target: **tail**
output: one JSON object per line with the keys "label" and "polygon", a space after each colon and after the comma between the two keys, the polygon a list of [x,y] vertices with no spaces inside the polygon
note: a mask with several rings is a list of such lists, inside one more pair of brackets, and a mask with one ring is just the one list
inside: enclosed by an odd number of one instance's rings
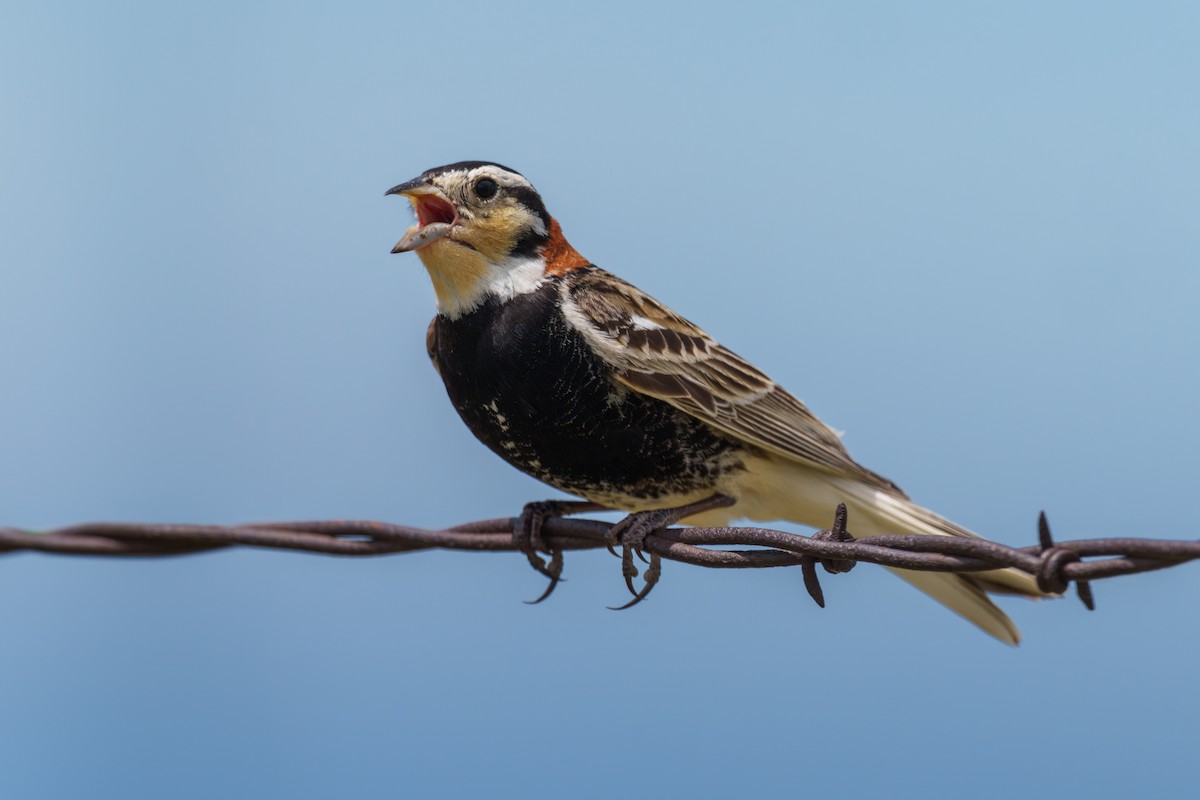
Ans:
{"label": "tail", "polygon": [[[721,525],[738,516],[761,521],[782,519],[808,526],[821,527],[827,526],[838,503],[847,503],[849,533],[859,538],[889,534],[922,534],[977,537],[971,532],[909,501],[899,490],[880,478],[877,486],[851,476],[840,477],[791,461],[769,457],[750,461],[740,483],[731,487],[729,493],[739,499],[734,507],[707,512],[687,521],[692,524]],[[1007,568],[967,574],[942,573],[892,569],[894,573],[1002,642],[1015,646],[1020,640],[1019,631],[1007,615],[989,600],[987,592],[1044,597],[1032,576]]]}
{"label": "tail", "polygon": [[[987,597],[987,592],[1024,595],[1030,597],[1045,597],[1031,576],[1009,568],[966,574],[938,573],[889,568],[896,574],[997,639],[1011,645],[1020,644],[1020,632],[1009,617]],[[837,481],[837,486],[845,495],[849,513],[849,530],[857,538],[889,534],[924,534],[958,536],[977,538],[975,534],[906,499],[852,480]]]}

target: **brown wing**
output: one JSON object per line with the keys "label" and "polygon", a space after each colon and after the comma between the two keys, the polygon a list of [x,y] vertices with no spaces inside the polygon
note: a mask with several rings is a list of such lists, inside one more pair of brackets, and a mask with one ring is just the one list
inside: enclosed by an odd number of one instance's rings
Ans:
{"label": "brown wing", "polygon": [[613,367],[617,381],[633,390],[664,401],[731,436],[780,455],[839,474],[852,475],[884,490],[903,495],[893,483],[856,463],[834,433],[793,396],[759,370],[709,337],[705,332],[628,283],[594,266],[568,275],[562,287],[565,316],[603,359]]}

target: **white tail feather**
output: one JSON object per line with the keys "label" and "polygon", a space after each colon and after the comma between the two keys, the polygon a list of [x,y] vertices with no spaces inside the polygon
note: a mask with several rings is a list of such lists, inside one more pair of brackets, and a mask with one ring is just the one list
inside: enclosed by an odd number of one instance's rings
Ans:
{"label": "white tail feather", "polygon": [[[1020,633],[1009,617],[987,597],[984,587],[1025,595],[1040,596],[1036,583],[1030,576],[1015,570],[1003,569],[973,574],[973,580],[954,574],[892,569],[894,573],[999,640],[1015,646],[1020,640]],[[904,499],[851,480],[838,480],[839,487],[845,494],[848,507],[851,533],[857,537],[891,534],[920,534],[976,537],[972,533],[937,515]]]}
{"label": "white tail feather", "polygon": [[[975,537],[973,533],[904,498],[876,488],[850,477],[839,477],[792,462],[766,458],[751,463],[731,493],[739,498],[738,504],[728,510],[726,519],[745,517],[761,521],[782,519],[814,527],[828,527],[837,504],[844,502],[848,508],[849,531],[857,538],[890,534],[924,534]],[[970,578],[954,574],[891,569],[899,576],[1000,641],[1016,646],[1020,640],[1019,631],[1009,617],[989,599],[985,590],[1037,597],[1043,596],[1030,576],[1012,569],[1003,569],[971,574]],[[698,518],[688,520],[693,524],[725,524],[715,519]]]}

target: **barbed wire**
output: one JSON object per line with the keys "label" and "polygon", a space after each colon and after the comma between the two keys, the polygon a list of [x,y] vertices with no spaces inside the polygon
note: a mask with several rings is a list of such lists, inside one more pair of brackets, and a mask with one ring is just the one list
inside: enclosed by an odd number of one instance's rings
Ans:
{"label": "barbed wire", "polygon": [[[709,568],[762,568],[800,566],[809,595],[824,608],[824,598],[815,567],[819,564],[829,573],[847,572],[858,562],[922,571],[966,573],[1010,567],[1033,576],[1042,592],[1059,594],[1073,583],[1087,608],[1095,608],[1090,581],[1168,568],[1200,558],[1200,541],[1135,538],[1107,538],[1054,542],[1044,513],[1039,516],[1039,544],[1016,548],[984,539],[923,535],[886,535],[854,540],[847,531],[846,508],[840,505],[832,527],[809,536],[758,527],[668,527],[652,531],[640,545],[652,558],[644,589],[636,593],[625,573],[637,603],[657,581],[658,558]],[[88,523],[41,531],[0,527],[0,554],[24,551],[70,555],[109,556],[174,556],[235,547],[252,547],[356,557],[377,556],[433,549],[524,552],[552,582],[538,602],[550,594],[560,578],[562,552],[611,547],[611,523],[550,515],[539,521],[540,546],[554,556],[547,570],[519,535],[528,523],[528,511],[520,517],[486,519],[437,530],[381,522],[346,520],[275,522],[231,526],[137,523]]]}

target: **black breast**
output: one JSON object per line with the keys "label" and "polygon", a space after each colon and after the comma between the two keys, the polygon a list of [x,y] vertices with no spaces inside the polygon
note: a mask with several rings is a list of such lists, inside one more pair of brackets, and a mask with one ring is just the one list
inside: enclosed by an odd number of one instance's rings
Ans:
{"label": "black breast", "polygon": [[492,300],[454,321],[439,315],[431,332],[430,350],[456,409],[472,432],[493,451],[524,472],[568,492],[595,499],[618,496],[649,500],[672,494],[711,489],[719,476],[738,466],[735,444],[667,403],[627,390],[609,380],[607,366],[593,354],[555,306],[559,283],[552,279],[535,291],[502,303]]}

